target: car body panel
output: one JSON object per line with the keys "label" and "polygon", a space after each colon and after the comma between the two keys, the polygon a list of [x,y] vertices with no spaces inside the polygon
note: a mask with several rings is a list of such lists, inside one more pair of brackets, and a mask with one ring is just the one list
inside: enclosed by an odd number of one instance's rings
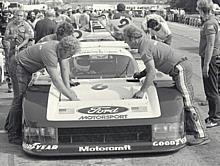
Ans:
{"label": "car body panel", "polygon": [[[103,43],[94,43],[91,45],[83,44],[81,52],[69,59],[71,63],[71,81],[78,82],[79,85],[71,87],[78,96],[79,101],[70,101],[55,88],[47,74],[36,74],[33,78],[23,101],[23,150],[28,153],[41,156],[66,155],[85,155],[130,153],[161,152],[178,150],[185,146],[186,140],[184,126],[184,121],[183,100],[181,94],[174,88],[172,80],[163,79],[164,75],[158,73],[157,78],[147,91],[142,99],[133,99],[132,97],[140,88],[143,83],[144,79],[138,80],[132,78],[134,72],[140,71],[140,67],[137,62],[127,48],[118,46],[117,48],[116,43]],[[85,56],[89,62],[89,68],[82,67],[83,71],[76,70],[77,65],[85,63]],[[98,69],[91,72],[93,63]],[[107,68],[110,62],[113,67]],[[105,74],[104,70],[108,71]]]}

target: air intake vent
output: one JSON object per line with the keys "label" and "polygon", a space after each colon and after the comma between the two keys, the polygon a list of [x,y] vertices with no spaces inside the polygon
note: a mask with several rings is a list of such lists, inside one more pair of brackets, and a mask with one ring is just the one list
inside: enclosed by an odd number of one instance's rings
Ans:
{"label": "air intake vent", "polygon": [[151,130],[151,126],[118,126],[116,127],[98,127],[78,128],[59,128],[58,131],[58,138],[59,144],[65,144],[94,143],[119,143],[140,142],[151,142],[152,137]]}

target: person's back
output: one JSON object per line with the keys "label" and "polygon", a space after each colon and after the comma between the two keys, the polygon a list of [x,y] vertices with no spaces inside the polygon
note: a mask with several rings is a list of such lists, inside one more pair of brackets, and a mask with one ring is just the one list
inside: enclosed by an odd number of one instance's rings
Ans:
{"label": "person's back", "polygon": [[146,15],[141,25],[141,27],[147,34],[148,32],[148,28],[147,25],[148,27],[147,22],[151,19],[153,19],[159,22],[160,23],[166,23],[165,19],[163,17],[156,13],[156,10],[152,10],[150,11],[151,13]]}
{"label": "person's back", "polygon": [[77,29],[79,29],[79,20],[81,15],[81,11],[78,9],[75,11],[77,12],[72,15],[72,19],[74,20],[76,30]]}
{"label": "person's back", "polygon": [[57,53],[56,52],[56,48],[59,41],[57,41],[53,40],[53,41],[41,43],[38,43],[32,46],[31,46],[24,50],[22,50],[26,52],[23,54],[21,53],[16,56],[18,57],[16,57],[18,61],[28,72],[33,73],[47,66],[57,67],[58,61]]}
{"label": "person's back", "polygon": [[158,21],[154,19],[150,19],[146,24],[147,24],[147,28],[149,29],[149,34],[150,34],[152,38],[154,38],[159,41],[163,42],[169,45],[171,45],[172,38],[172,34],[170,29],[169,28],[167,23],[165,22],[158,22]]}
{"label": "person's back", "polygon": [[146,56],[142,56],[142,60],[145,62],[153,58],[155,63],[155,68],[156,68],[160,71],[168,75],[173,68],[174,67],[173,64],[175,64],[180,61],[183,56],[177,55],[175,54],[174,56],[174,52],[172,48],[166,44],[144,37],[142,37],[139,48],[139,53],[144,55],[146,53],[150,54]]}
{"label": "person's back", "polygon": [[122,12],[118,12],[114,14],[113,19],[118,19],[125,18],[129,18],[131,20],[132,19],[130,15],[124,11]]}
{"label": "person's back", "polygon": [[119,3],[117,6],[117,12],[113,15],[113,19],[130,18],[128,19],[132,20],[131,16],[127,13],[126,13],[125,9],[125,5],[123,3]]}
{"label": "person's back", "polygon": [[41,20],[38,21],[35,26],[35,42],[37,42],[43,37],[47,35],[55,33],[57,25],[55,21],[52,20],[52,17],[54,17],[54,13],[51,12],[53,11],[49,11],[45,14],[45,18]]}
{"label": "person's back", "polygon": [[45,42],[53,40],[57,40],[57,35],[55,34],[52,34],[45,36],[41,38],[38,42],[39,43]]}
{"label": "person's back", "polygon": [[81,28],[88,25],[89,26],[90,17],[89,16],[86,12],[85,10],[83,13],[84,14],[81,14],[79,18],[79,22],[80,28]]}

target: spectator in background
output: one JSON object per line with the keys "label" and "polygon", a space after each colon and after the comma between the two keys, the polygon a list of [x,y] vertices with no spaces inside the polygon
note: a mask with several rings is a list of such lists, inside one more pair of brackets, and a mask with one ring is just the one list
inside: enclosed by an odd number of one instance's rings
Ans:
{"label": "spectator in background", "polygon": [[90,17],[88,13],[90,10],[87,9],[86,8],[80,16],[79,19],[79,25],[81,30],[87,31],[91,31],[90,28]]}
{"label": "spectator in background", "polygon": [[[7,42],[9,43],[8,48],[9,46],[9,52],[8,52],[6,60],[9,60],[8,64],[9,63],[10,65],[10,59],[14,57],[16,53],[20,51],[33,44],[32,42],[34,37],[34,33],[32,28],[24,19],[24,15],[25,15],[24,11],[20,10],[16,10],[18,11],[15,11],[14,19],[10,22],[8,24],[6,28],[4,36],[5,36],[3,42]],[[14,67],[9,65],[9,71],[14,70],[10,67]]]}
{"label": "spectator in background", "polygon": [[79,20],[81,15],[81,11],[79,7],[77,10],[76,8],[76,13],[75,13],[70,17],[71,21],[72,24],[75,29],[79,29],[80,25],[79,24]]}
{"label": "spectator in background", "polygon": [[32,23],[33,28],[35,28],[36,24],[39,20],[43,19],[45,14],[44,11],[34,10],[33,10],[35,13],[35,19]]}
{"label": "spectator in background", "polygon": [[10,20],[11,20],[10,17],[11,12],[8,10],[4,10],[3,9],[2,14],[0,18],[0,31],[1,35],[4,35],[6,28]]}
{"label": "spectator in background", "polygon": [[56,32],[56,29],[57,25],[55,21],[54,22],[55,12],[52,10],[47,10],[45,14],[45,18],[40,20],[37,22],[34,31],[35,29],[35,43],[36,43],[43,37],[47,35],[52,34]]}
{"label": "spectator in background", "polygon": [[26,21],[30,24],[33,29],[34,29],[33,21],[34,22],[36,18],[35,12],[33,11],[29,11],[27,16]]}
{"label": "spectator in background", "polygon": [[[2,40],[2,43],[4,51],[5,60],[6,76],[7,76],[6,80],[8,87],[8,93],[11,93],[12,91],[12,84],[9,73],[9,60],[8,60],[10,49],[10,41],[8,40]],[[11,19],[10,18],[10,14],[11,14],[9,10],[6,10],[2,11],[2,16],[0,22],[0,32],[2,36],[4,36],[6,29],[7,26]]]}
{"label": "spectator in background", "polygon": [[[15,76],[16,67],[13,62],[15,58],[15,54],[16,54],[22,50],[33,44],[32,40],[31,42],[30,40],[34,38],[34,33],[32,28],[24,19],[24,11],[20,10],[16,11],[15,12],[14,19],[7,25],[5,33],[5,37],[3,43],[7,43],[7,48],[9,51],[6,55],[6,63],[8,64],[9,68],[9,74],[11,78],[12,82],[12,85],[13,89],[18,87],[17,86],[16,74]],[[9,119],[10,112],[6,120],[5,129],[8,130],[9,128]],[[14,91],[14,96],[16,96],[18,95],[16,91]]]}
{"label": "spectator in background", "polygon": [[43,42],[49,41],[52,40],[56,40],[60,41],[62,38],[68,36],[73,35],[74,31],[74,30],[73,26],[69,23],[68,22],[64,22],[58,26],[56,30],[56,33],[48,35],[42,38],[38,41],[38,43]]}
{"label": "spectator in background", "polygon": [[169,45],[171,45],[172,38],[172,34],[171,31],[168,26],[166,22],[158,22],[158,21],[154,19],[150,19],[149,21],[148,19],[147,26],[148,30],[149,28],[149,32],[151,36],[151,38],[156,40],[160,41]]}
{"label": "spectator in background", "polygon": [[202,69],[202,73],[205,93],[208,101],[209,109],[208,114],[208,118],[205,119],[206,125],[208,127],[214,127],[220,124],[220,119],[220,80],[219,76],[220,70],[220,27],[218,21],[213,13],[213,4],[212,0],[198,0],[197,3],[197,10],[198,10],[201,17],[203,23],[200,32],[199,54],[201,57]]}
{"label": "spectator in background", "polygon": [[132,20],[132,17],[125,11],[126,7],[125,4],[121,3],[117,4],[117,14],[116,12],[113,16],[113,19],[128,18],[131,20]]}
{"label": "spectator in background", "polygon": [[57,24],[58,25],[65,21],[68,22],[70,22],[71,24],[71,20],[67,13],[64,13],[66,12],[59,9],[60,8],[55,8],[55,16],[54,20]]}
{"label": "spectator in background", "polygon": [[141,27],[145,32],[146,33],[148,34],[149,32],[148,26],[148,22],[150,19],[154,19],[155,20],[159,23],[162,23],[167,24],[164,18],[155,12],[157,12],[157,9],[156,8],[152,8],[151,10],[150,8],[150,12],[149,14],[145,16],[143,23],[142,21]]}

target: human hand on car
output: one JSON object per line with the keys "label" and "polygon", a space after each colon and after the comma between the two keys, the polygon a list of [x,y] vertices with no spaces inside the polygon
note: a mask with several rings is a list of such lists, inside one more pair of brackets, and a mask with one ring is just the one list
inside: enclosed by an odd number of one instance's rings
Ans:
{"label": "human hand on car", "polygon": [[77,96],[74,91],[71,90],[70,93],[69,99],[72,101],[79,101],[78,97]]}
{"label": "human hand on car", "polygon": [[139,99],[140,99],[144,97],[144,93],[146,92],[144,92],[140,90],[134,94],[132,98]]}
{"label": "human hand on car", "polygon": [[135,74],[134,72],[133,78],[139,79],[142,78],[141,73],[140,72],[136,72]]}
{"label": "human hand on car", "polygon": [[81,84],[78,82],[73,82],[71,79],[70,81],[70,86],[77,86]]}

